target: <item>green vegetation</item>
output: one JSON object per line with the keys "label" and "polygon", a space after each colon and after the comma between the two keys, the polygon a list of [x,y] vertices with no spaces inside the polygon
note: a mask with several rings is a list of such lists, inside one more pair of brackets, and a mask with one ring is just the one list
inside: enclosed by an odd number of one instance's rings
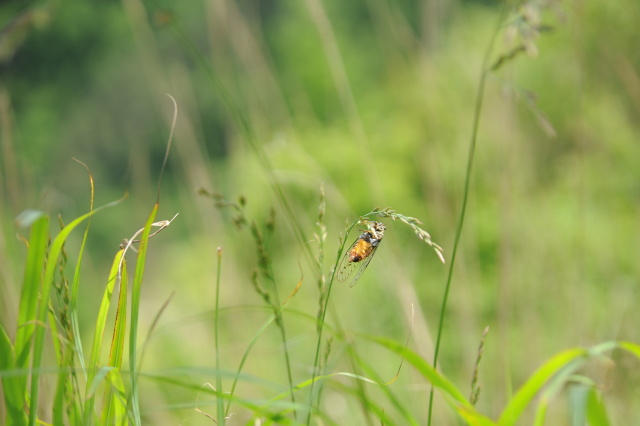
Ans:
{"label": "green vegetation", "polygon": [[[233,424],[502,425],[520,424],[625,425],[640,419],[640,311],[638,307],[640,179],[640,58],[637,54],[638,1],[416,2],[406,0],[238,2],[43,1],[0,5],[0,416],[5,424]],[[387,229],[374,258],[354,288],[333,279],[336,267],[363,227],[373,220],[384,222]]]}

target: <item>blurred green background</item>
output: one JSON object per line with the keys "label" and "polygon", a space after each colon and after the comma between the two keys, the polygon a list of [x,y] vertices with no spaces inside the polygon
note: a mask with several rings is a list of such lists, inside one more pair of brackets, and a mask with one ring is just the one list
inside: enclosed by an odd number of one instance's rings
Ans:
{"label": "blurred green background", "polygon": [[[233,372],[247,344],[268,315],[249,279],[258,259],[250,233],[233,227],[231,211],[220,211],[198,189],[247,200],[246,216],[263,227],[274,207],[276,230],[266,245],[283,299],[303,275],[303,284],[289,309],[315,317],[318,309],[317,273],[306,257],[273,185],[277,182],[309,240],[316,231],[321,184],[326,192],[325,274],[330,273],[344,224],[380,205],[420,219],[449,260],[461,204],[481,63],[502,8],[493,1],[294,0],[153,2],[65,0],[3,3],[0,7],[0,95],[1,161],[0,320],[13,328],[26,249],[13,219],[26,208],[40,209],[67,222],[88,210],[90,195],[87,173],[72,157],[87,164],[95,180],[97,206],[129,194],[128,200],[93,217],[80,294],[88,339],[111,262],[121,240],[143,227],[154,201],[173,111],[167,92],[177,100],[179,110],[173,146],[161,187],[160,219],[178,218],[152,241],[141,308],[143,337],[164,301],[174,294],[148,344],[142,371],[214,365],[212,323],[217,247],[223,246],[221,306],[231,309],[223,311],[223,366]],[[491,326],[480,371],[480,410],[495,417],[511,394],[545,359],[565,348],[615,339],[639,341],[640,145],[640,49],[638,43],[639,1],[537,1],[521,3],[501,25],[491,62],[521,46],[526,48],[488,76],[481,118],[467,215],[446,314],[440,369],[462,389],[467,389],[483,328]],[[349,331],[364,331],[405,341],[412,327],[411,347],[430,360],[448,268],[406,227],[389,222],[384,242],[357,287],[334,286],[329,320]],[[600,385],[614,424],[632,424],[640,415],[640,369],[632,358],[615,354],[586,373]],[[142,396],[143,414],[148,424],[209,424],[209,420],[192,410],[196,394],[148,381]],[[292,313],[285,317],[296,383],[310,377],[316,336],[313,321]],[[260,339],[246,371],[279,384],[286,383],[278,332],[270,330]],[[429,385],[406,367],[392,387],[420,418],[424,418]],[[358,410],[341,391],[329,386],[324,400],[337,424],[366,424]],[[361,351],[388,381],[395,374],[399,360],[362,344]],[[435,424],[452,424],[454,414],[438,399]],[[550,416],[568,425],[566,399],[551,405]],[[242,396],[269,397],[268,390],[249,385],[236,391]],[[341,359],[341,344],[335,342],[331,370],[349,370]],[[71,260],[81,238],[79,232],[67,247]],[[193,377],[196,383],[213,382],[213,377]]]}

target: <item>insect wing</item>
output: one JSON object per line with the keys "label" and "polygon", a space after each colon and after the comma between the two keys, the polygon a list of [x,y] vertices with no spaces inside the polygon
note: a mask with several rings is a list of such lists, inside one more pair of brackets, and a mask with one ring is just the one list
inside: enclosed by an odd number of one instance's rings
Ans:
{"label": "insect wing", "polygon": [[359,266],[358,262],[350,262],[350,253],[359,242],[361,238],[357,238],[347,251],[346,250],[339,263],[336,274],[336,277],[339,282],[343,282],[347,280],[351,276],[355,270]]}
{"label": "insect wing", "polygon": [[[368,265],[371,261],[374,255],[377,250],[378,244],[374,245],[371,252],[368,257],[359,262],[358,263],[359,268],[351,283],[350,282],[350,287],[353,287],[356,283],[367,267]],[[352,264],[354,264],[353,261]]]}

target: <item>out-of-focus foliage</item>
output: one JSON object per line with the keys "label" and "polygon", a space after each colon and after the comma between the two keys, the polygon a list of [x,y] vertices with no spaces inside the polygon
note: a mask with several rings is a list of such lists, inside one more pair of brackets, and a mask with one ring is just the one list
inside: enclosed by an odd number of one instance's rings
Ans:
{"label": "out-of-focus foliage", "polygon": [[[96,182],[96,202],[101,205],[130,191],[129,201],[92,219],[81,307],[85,320],[93,321],[110,261],[121,240],[142,227],[156,195],[156,184],[170,128],[172,106],[165,93],[173,95],[180,106],[174,144],[161,190],[161,219],[181,215],[151,243],[141,309],[149,322],[172,291],[177,293],[162,317],[159,335],[151,341],[143,369],[212,364],[211,325],[215,248],[224,245],[222,306],[237,307],[262,303],[252,286],[250,272],[258,262],[252,237],[232,226],[232,211],[218,210],[198,189],[247,199],[246,215],[262,227],[275,206],[276,228],[266,246],[282,296],[290,293],[303,273],[305,283],[289,307],[316,316],[317,272],[306,257],[273,183],[278,182],[309,241],[314,235],[321,182],[326,188],[328,238],[325,247],[325,274],[333,263],[344,222],[381,205],[419,218],[449,256],[459,210],[481,61],[501,11],[501,3],[472,1],[308,0],[176,2],[45,0],[37,2],[5,2],[0,5],[0,214],[3,230],[0,248],[0,321],[13,322],[24,254],[12,218],[28,207],[73,218],[87,211],[89,194],[86,172],[70,159],[77,157],[89,166]],[[460,388],[470,382],[477,348],[484,326],[490,326],[479,378],[482,389],[478,407],[495,416],[511,394],[542,361],[563,348],[617,339],[637,341],[640,221],[640,61],[637,32],[638,0],[520,2],[501,26],[491,63],[504,59],[488,79],[478,137],[469,208],[447,313],[440,367]],[[428,247],[416,240],[408,229],[389,224],[384,243],[356,288],[335,287],[331,302],[343,328],[398,338],[407,335],[414,321],[412,348],[429,359],[446,272]],[[637,419],[640,376],[637,361],[613,352],[614,363],[603,363],[586,372],[601,388],[614,425]],[[265,315],[239,308],[223,318],[224,364],[232,371]],[[294,359],[294,377],[309,378],[314,327],[285,319]],[[264,341],[247,372],[272,372],[267,379],[285,381],[276,331]],[[168,406],[193,399],[193,393],[146,384],[142,407]],[[415,407],[425,403],[427,387],[406,369],[395,385]],[[346,425],[359,415],[333,388],[325,390],[336,405],[335,420]],[[557,400],[547,414],[566,421],[567,404]],[[395,359],[380,359],[386,378],[395,375]],[[148,424],[162,423],[162,413],[150,412]],[[176,420],[200,414],[177,410]],[[335,369],[342,368],[337,349]],[[418,313],[411,319],[412,302]]]}

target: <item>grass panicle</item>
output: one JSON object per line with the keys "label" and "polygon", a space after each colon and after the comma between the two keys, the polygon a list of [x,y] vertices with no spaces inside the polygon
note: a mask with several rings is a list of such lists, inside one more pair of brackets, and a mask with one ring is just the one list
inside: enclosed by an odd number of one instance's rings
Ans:
{"label": "grass panicle", "polygon": [[366,217],[374,215],[383,218],[389,218],[394,221],[398,220],[407,225],[412,229],[417,237],[428,245],[431,246],[442,263],[445,263],[444,250],[439,245],[432,241],[431,234],[419,226],[423,223],[416,218],[403,215],[389,208],[377,209],[377,208],[360,219],[362,223],[366,224],[367,220]]}
{"label": "grass panicle", "polygon": [[484,330],[481,339],[477,354],[472,377],[471,384],[471,392],[469,400],[471,404],[475,406],[479,399],[481,388],[479,381],[479,369],[481,360],[484,353],[485,342],[489,331],[488,325]]}
{"label": "grass panicle", "polygon": [[318,311],[317,315],[318,319],[317,325],[321,324],[319,320],[323,311],[327,293],[326,276],[324,272],[324,253],[327,234],[327,229],[324,220],[326,212],[326,207],[324,185],[321,185],[320,190],[320,200],[318,208],[318,219],[316,223],[318,230],[314,235],[315,240],[318,244],[317,266],[320,272],[317,279],[318,297]]}

